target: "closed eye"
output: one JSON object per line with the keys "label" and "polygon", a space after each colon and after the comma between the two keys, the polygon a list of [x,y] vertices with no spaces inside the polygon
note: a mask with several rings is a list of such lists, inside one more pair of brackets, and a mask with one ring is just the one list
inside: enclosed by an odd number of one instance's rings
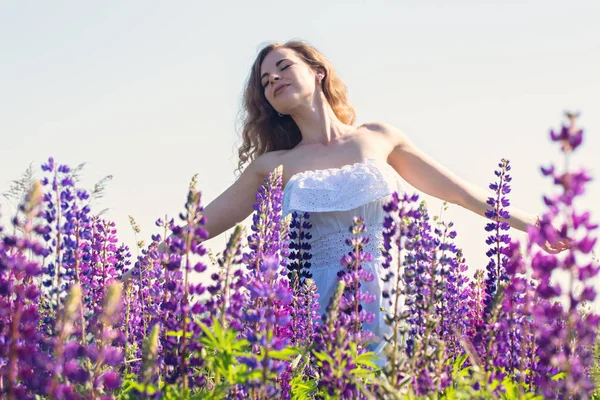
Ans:
{"label": "closed eye", "polygon": [[[268,86],[269,82],[268,78],[267,81],[261,86],[264,88],[266,88]],[[282,71],[286,69],[293,64],[289,64],[289,65],[284,66],[286,67],[281,68],[281,72]]]}

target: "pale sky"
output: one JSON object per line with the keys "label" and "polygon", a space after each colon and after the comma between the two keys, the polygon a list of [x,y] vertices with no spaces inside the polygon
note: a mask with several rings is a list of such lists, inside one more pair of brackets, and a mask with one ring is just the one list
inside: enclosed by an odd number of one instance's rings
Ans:
{"label": "pale sky", "polygon": [[[0,1],[0,191],[4,192],[32,161],[36,167],[50,156],[72,166],[87,161],[83,179],[90,186],[106,174],[115,175],[97,209],[109,207],[108,217],[117,223],[120,238],[132,247],[136,245],[127,215],[134,215],[146,240],[155,232],[154,221],[166,213],[174,216],[183,209],[189,180],[196,172],[206,205],[233,183],[239,142],[236,121],[241,92],[253,60],[262,43],[298,38],[306,40],[328,57],[348,87],[350,100],[357,112],[357,122],[383,121],[399,127],[424,152],[467,181],[485,188],[496,178],[493,172],[503,156],[512,162],[511,204],[530,213],[543,213],[542,195],[557,191],[539,171],[539,165],[565,165],[557,146],[549,141],[549,128],[560,129],[564,110],[581,110],[580,125],[585,128],[584,143],[569,163],[573,168],[586,167],[595,178],[576,207],[591,212],[593,221],[598,222],[600,209],[599,162],[600,134],[600,3],[593,1],[497,1],[493,2],[395,1],[225,1],[32,2]],[[453,205],[444,217],[453,220],[471,272],[486,265],[485,218]],[[215,253],[222,250],[230,230],[206,243]],[[441,201],[424,194],[432,215],[439,213]],[[512,230],[514,237],[525,240],[524,233]],[[2,213],[9,209],[2,199]]]}

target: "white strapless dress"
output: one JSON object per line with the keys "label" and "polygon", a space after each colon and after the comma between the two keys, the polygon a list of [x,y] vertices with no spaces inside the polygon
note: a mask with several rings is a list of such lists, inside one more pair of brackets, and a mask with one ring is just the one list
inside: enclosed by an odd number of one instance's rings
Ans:
{"label": "white strapless dress", "polygon": [[[312,226],[311,251],[312,257],[310,271],[318,289],[321,315],[325,312],[339,280],[337,274],[343,267],[339,260],[352,249],[345,243],[345,239],[351,236],[349,229],[352,225],[354,216],[364,216],[366,229],[364,233],[370,237],[370,242],[363,248],[374,256],[371,262],[361,264],[364,269],[374,273],[375,279],[370,282],[361,282],[361,289],[368,291],[377,298],[374,302],[364,305],[365,309],[375,315],[373,323],[363,325],[380,339],[380,343],[369,347],[380,355],[384,344],[383,335],[391,331],[384,321],[384,313],[380,311],[380,307],[389,308],[382,297],[384,286],[381,278],[384,274],[382,264],[384,260],[381,250],[383,246],[383,222],[385,214],[383,207],[391,198],[392,193],[396,191],[401,195],[406,191],[398,173],[388,163],[372,158],[366,158],[361,162],[337,168],[301,172],[292,176],[283,191],[282,215],[285,216],[293,211],[309,213]],[[395,253],[392,266],[396,265]]]}

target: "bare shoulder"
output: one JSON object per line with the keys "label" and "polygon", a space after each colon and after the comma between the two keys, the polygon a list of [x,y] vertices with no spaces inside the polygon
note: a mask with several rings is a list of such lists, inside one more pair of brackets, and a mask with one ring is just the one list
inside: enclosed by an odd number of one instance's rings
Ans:
{"label": "bare shoulder", "polygon": [[283,158],[284,154],[288,152],[288,150],[277,150],[264,153],[255,159],[252,164],[254,164],[253,167],[258,174],[265,178],[278,166],[283,164]]}
{"label": "bare shoulder", "polygon": [[402,130],[395,126],[386,122],[378,121],[368,122],[361,125],[363,127],[379,135],[388,140],[389,144],[395,147],[396,146],[405,142],[407,139]]}

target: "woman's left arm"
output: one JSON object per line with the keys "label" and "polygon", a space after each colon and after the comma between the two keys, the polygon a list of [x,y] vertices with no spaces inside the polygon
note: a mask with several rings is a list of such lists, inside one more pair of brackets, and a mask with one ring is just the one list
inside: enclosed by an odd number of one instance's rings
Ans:
{"label": "woman's left arm", "polygon": [[[392,150],[388,157],[388,162],[404,180],[417,189],[427,194],[437,198],[460,206],[486,218],[485,213],[490,206],[486,203],[490,193],[462,179],[418,149],[410,139],[400,130],[388,124],[378,124],[380,132],[384,134],[390,142]],[[501,221],[507,221],[512,228],[525,232],[528,226],[534,226],[537,220],[537,216],[509,206],[504,209],[509,212],[510,216],[508,220],[501,218]]]}

